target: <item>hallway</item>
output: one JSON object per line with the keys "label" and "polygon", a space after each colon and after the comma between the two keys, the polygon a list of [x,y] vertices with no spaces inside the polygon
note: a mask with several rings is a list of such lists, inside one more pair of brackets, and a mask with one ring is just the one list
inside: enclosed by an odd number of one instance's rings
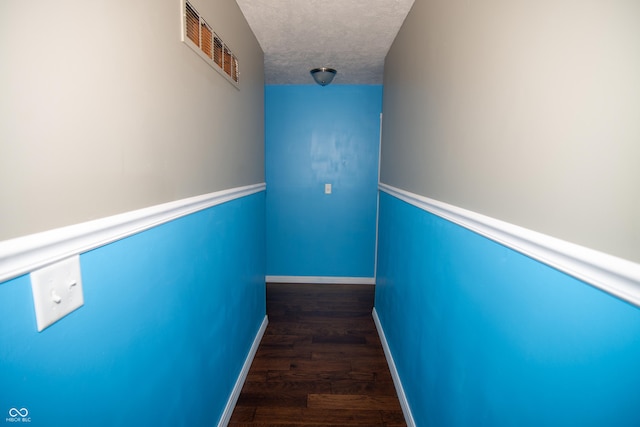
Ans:
{"label": "hallway", "polygon": [[229,426],[263,426],[272,425],[313,426],[326,425],[337,426],[406,426],[402,412],[371,313],[373,307],[375,287],[368,285],[325,285],[267,284],[267,310],[269,324],[252,365],[230,422]]}
{"label": "hallway", "polygon": [[[230,0],[35,2],[7,0],[0,2],[0,92],[0,342],[0,411],[10,423],[29,422],[30,427],[199,426],[246,426],[393,425],[453,427],[640,427],[640,204],[640,1],[547,2],[398,0],[350,1],[334,7],[313,2]],[[321,66],[338,70],[328,86],[316,85],[310,71]],[[256,17],[281,50],[270,50],[249,15]],[[381,51],[378,61],[366,61],[359,44]],[[398,17],[396,32],[379,32],[377,24]],[[339,11],[346,8],[360,16],[353,20]]]}

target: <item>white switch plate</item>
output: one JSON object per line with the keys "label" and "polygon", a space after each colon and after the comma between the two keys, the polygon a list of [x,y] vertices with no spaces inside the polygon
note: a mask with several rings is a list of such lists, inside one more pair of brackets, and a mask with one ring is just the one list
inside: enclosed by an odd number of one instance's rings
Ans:
{"label": "white switch plate", "polygon": [[331,194],[332,192],[332,184],[330,183],[326,183],[325,186],[325,194]]}
{"label": "white switch plate", "polygon": [[84,304],[80,266],[80,257],[77,255],[34,271],[30,274],[38,331],[41,331]]}

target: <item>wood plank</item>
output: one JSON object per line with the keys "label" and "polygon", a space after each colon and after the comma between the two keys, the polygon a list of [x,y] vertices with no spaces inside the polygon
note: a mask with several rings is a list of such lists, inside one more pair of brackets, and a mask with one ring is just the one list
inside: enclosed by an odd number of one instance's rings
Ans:
{"label": "wood plank", "polygon": [[308,395],[298,392],[294,391],[282,392],[275,394],[269,391],[263,392],[251,392],[243,391],[238,399],[237,406],[242,407],[250,407],[267,406],[272,408],[279,407],[307,407],[308,401]]}
{"label": "wood plank", "polygon": [[277,411],[267,407],[258,407],[253,421],[259,423],[263,423],[287,425],[322,425],[369,426],[383,426],[382,416],[380,411],[375,411],[331,410],[308,408],[279,408]]}
{"label": "wood plank", "polygon": [[271,371],[275,370],[282,371],[287,371],[291,369],[292,358],[273,358],[270,357],[266,358],[255,358],[251,366],[250,370],[261,371]]}
{"label": "wood plank", "polygon": [[246,382],[243,392],[254,393],[271,393],[277,395],[285,393],[299,393],[305,396],[310,393],[332,393],[332,382],[327,380],[323,381],[294,381],[290,382],[282,381]]}
{"label": "wood plank", "polygon": [[[393,381],[380,381],[376,380],[368,381],[356,381],[352,379],[342,380],[331,381],[331,387],[330,392],[336,394],[352,394],[356,395],[361,394],[365,394],[375,396],[395,396],[396,392]],[[317,393],[322,393],[318,391]]]}
{"label": "wood plank", "polygon": [[353,410],[382,410],[391,411],[401,409],[397,397],[393,396],[349,395],[351,394],[308,394],[308,408],[336,409]]}
{"label": "wood plank", "polygon": [[316,372],[320,373],[339,372],[348,372],[352,371],[352,363],[348,360],[331,360],[327,359],[323,360],[306,360],[302,359],[293,361],[290,368],[292,370],[298,370],[312,373]]}

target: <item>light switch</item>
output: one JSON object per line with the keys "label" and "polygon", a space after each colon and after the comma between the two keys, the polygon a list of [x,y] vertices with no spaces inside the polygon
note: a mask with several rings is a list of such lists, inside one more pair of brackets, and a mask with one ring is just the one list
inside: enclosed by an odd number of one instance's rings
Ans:
{"label": "light switch", "polygon": [[325,186],[325,191],[324,189],[325,194],[331,194],[332,192],[332,184],[330,183],[326,183]]}
{"label": "light switch", "polygon": [[77,255],[34,271],[30,274],[38,331],[41,331],[84,304],[80,266],[80,257]]}

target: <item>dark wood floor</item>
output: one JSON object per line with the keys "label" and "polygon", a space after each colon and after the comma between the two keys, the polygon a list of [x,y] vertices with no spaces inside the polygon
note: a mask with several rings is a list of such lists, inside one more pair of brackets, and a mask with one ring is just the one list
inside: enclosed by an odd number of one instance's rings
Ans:
{"label": "dark wood floor", "polygon": [[231,426],[406,426],[388,367],[372,317],[374,287],[367,285],[313,285],[267,284],[267,311],[269,323],[230,421]]}

